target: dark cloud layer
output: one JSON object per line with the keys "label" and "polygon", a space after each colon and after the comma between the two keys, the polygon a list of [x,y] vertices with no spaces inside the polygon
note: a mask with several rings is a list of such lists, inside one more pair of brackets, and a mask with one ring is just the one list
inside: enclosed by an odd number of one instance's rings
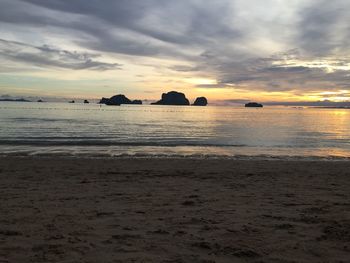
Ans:
{"label": "dark cloud layer", "polygon": [[[103,70],[119,69],[123,65],[115,63],[105,63],[94,60],[98,55],[75,52],[53,48],[47,45],[39,46],[34,46],[22,43],[0,39],[0,57],[3,59],[17,62],[21,62],[39,67],[51,67],[67,69],[78,70],[87,69],[105,71]],[[0,71],[2,70],[0,66]]]}
{"label": "dark cloud layer", "polygon": [[305,9],[301,10],[301,21],[299,24],[299,28],[300,32],[298,40],[302,49],[314,54],[321,56],[325,54],[329,54],[335,52],[343,52],[348,53],[350,44],[350,27],[349,23],[350,19],[350,1],[346,0],[338,0],[334,1],[322,0],[314,0]]}
{"label": "dark cloud layer", "polygon": [[[174,1],[152,0],[68,0],[1,0],[0,5],[0,23],[4,29],[14,25],[33,28],[56,28],[75,44],[96,53],[126,54],[131,56],[154,57],[179,60],[184,63],[170,67],[170,70],[184,74],[199,74],[217,79],[217,84],[204,87],[235,87],[268,91],[350,89],[349,69],[350,61],[348,56],[350,49],[350,2],[346,0],[308,0],[291,3],[272,0],[265,1],[251,0],[219,0],[215,1],[199,0],[182,0]],[[35,65],[48,66],[76,69],[88,69],[105,70],[119,68],[119,64],[98,62],[94,56],[46,46],[30,46],[32,52],[23,51],[24,44],[1,40],[1,55],[9,59]]]}

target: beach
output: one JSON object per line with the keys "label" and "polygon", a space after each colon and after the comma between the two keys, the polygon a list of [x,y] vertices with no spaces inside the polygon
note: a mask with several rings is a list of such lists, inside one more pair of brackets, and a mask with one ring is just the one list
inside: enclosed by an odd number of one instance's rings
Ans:
{"label": "beach", "polygon": [[120,1],[0,0],[0,200],[0,263],[314,263],[350,263],[350,0],[318,1],[248,0]]}
{"label": "beach", "polygon": [[0,157],[0,263],[25,262],[348,262],[350,255],[350,161],[262,160],[238,160],[218,158],[206,159],[182,158],[84,158],[38,157]]}

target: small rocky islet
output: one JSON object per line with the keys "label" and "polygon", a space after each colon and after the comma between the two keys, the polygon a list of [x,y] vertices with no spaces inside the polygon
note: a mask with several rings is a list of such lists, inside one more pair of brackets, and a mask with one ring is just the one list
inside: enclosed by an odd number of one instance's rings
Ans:
{"label": "small rocky islet", "polygon": [[246,104],[245,103],[245,107],[250,108],[263,108],[263,105],[259,103],[255,102],[250,102]]}
{"label": "small rocky islet", "polygon": [[141,105],[142,103],[142,101],[140,100],[132,100],[128,99],[125,95],[120,94],[118,95],[113,96],[110,98],[102,98],[99,103],[99,104],[103,104],[113,106],[118,106],[126,104],[134,104]]}
{"label": "small rocky islet", "polygon": [[192,105],[195,106],[207,106],[208,102],[206,98],[204,97],[198,97]]}

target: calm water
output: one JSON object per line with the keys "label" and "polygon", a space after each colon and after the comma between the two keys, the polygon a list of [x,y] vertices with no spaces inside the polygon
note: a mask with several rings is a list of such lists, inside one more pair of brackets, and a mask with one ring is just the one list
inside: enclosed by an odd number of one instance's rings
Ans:
{"label": "calm water", "polygon": [[269,157],[292,156],[296,157],[315,156],[328,158],[337,157],[350,157],[350,110],[342,109],[304,109],[268,107],[261,109],[255,109],[240,107],[183,107],[161,106],[131,106],[111,107],[92,104],[42,103],[28,103],[0,102],[0,154],[27,154],[46,155],[50,154],[67,155],[110,156],[130,155],[145,156],[188,156],[264,156]]}

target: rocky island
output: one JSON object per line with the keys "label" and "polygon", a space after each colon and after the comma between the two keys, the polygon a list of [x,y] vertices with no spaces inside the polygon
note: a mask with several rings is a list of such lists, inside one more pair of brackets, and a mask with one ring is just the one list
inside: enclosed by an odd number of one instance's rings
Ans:
{"label": "rocky island", "polygon": [[142,101],[140,100],[133,100],[133,101],[127,98],[125,95],[119,94],[120,95],[116,95],[110,98],[102,98],[99,103],[99,104],[103,104],[111,106],[119,106],[125,104],[132,104],[141,105],[142,103]]}
{"label": "rocky island", "polygon": [[158,101],[154,103],[151,104],[153,105],[171,105],[186,106],[190,105],[189,101],[185,96],[184,94],[179,92],[173,91],[170,92],[161,94],[163,95],[162,96],[161,100]]}
{"label": "rocky island", "polygon": [[204,97],[198,97],[192,105],[195,106],[207,106],[208,102],[206,98]]}
{"label": "rocky island", "polygon": [[251,102],[246,104],[245,103],[245,107],[262,108],[263,108],[263,105],[255,102]]}

